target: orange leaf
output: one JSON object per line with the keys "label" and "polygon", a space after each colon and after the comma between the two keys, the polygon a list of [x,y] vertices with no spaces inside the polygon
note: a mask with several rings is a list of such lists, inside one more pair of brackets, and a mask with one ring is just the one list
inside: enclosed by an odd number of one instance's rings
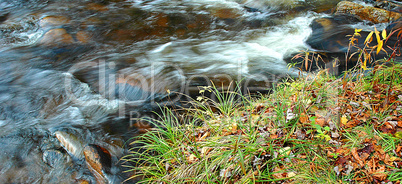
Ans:
{"label": "orange leaf", "polygon": [[300,122],[304,124],[309,122],[309,118],[308,117],[305,113],[301,113],[299,120]]}
{"label": "orange leaf", "polygon": [[355,146],[351,151],[352,155],[358,163],[360,166],[361,167],[365,166],[364,165],[364,163],[359,156],[358,152],[357,154],[357,149]]}

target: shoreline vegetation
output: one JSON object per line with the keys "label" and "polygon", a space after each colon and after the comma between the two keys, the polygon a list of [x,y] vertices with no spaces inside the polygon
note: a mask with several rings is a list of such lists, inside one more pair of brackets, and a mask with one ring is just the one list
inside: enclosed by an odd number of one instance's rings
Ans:
{"label": "shoreline vegetation", "polygon": [[[152,128],[132,140],[130,154],[123,159],[131,164],[126,171],[132,173],[132,177],[128,179],[144,183],[310,183],[400,183],[402,176],[402,65],[398,59],[399,55],[402,27],[395,30],[388,30],[365,32],[364,37],[361,29],[356,29],[352,35],[347,35],[349,42],[345,64],[353,60],[354,67],[345,71],[339,76],[331,75],[338,62],[325,62],[318,52],[304,51],[293,58],[300,63],[289,64],[289,68],[297,66],[300,70],[310,71],[312,65],[317,64],[318,71],[302,74],[296,79],[287,79],[274,85],[269,94],[250,95],[241,93],[240,87],[235,86],[235,90],[226,91],[216,85],[200,87],[198,97],[189,102],[190,106],[182,109],[163,108],[158,119],[142,119],[138,123],[152,124]],[[387,58],[374,61],[373,56],[386,53]],[[332,67],[325,69],[318,66],[320,62]],[[391,47],[386,45],[392,38],[395,43]]]}
{"label": "shoreline vegetation", "polygon": [[[134,173],[131,179],[142,179],[139,183],[299,183],[303,182],[314,183],[378,183],[385,182],[400,183],[402,176],[402,65],[397,63],[385,65],[377,65],[367,74],[355,70],[355,77],[343,77],[337,78],[328,74],[327,70],[322,70],[294,80],[279,83],[269,95],[261,95],[257,97],[247,97],[234,91],[222,92],[214,86],[200,88],[200,97],[192,102],[192,106],[180,119],[172,109],[164,109],[158,120],[151,120],[155,127],[132,141],[133,148],[125,160],[136,164],[129,171]],[[202,94],[212,92],[218,99],[213,101]]]}

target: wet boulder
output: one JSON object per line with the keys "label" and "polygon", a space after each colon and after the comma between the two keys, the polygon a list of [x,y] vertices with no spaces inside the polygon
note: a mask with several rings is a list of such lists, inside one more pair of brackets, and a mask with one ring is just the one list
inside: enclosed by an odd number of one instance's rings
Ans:
{"label": "wet boulder", "polygon": [[90,42],[92,38],[92,35],[86,31],[80,31],[75,34],[75,39],[76,37],[77,42],[84,44],[86,44]]}
{"label": "wet boulder", "polygon": [[57,46],[69,44],[73,44],[74,43],[74,39],[73,38],[65,29],[61,28],[56,28],[58,29],[52,29],[47,32],[44,34],[39,42],[41,45],[52,46]]}
{"label": "wet boulder", "polygon": [[88,5],[87,3],[86,9],[96,11],[105,12],[103,11],[107,11],[110,9],[105,5],[97,3],[89,3]]}
{"label": "wet boulder", "polygon": [[84,152],[86,163],[91,172],[95,177],[97,181],[97,183],[101,184],[104,183],[109,183],[107,175],[111,172],[112,162],[111,156],[108,150],[104,148],[97,145],[90,144],[85,147]]}
{"label": "wet boulder", "polygon": [[[312,32],[306,41],[307,44],[321,56],[322,60],[306,63],[304,62],[304,58],[298,58],[294,60],[286,59],[289,62],[294,62],[298,63],[297,67],[306,70],[315,70],[319,68],[331,68],[331,70],[338,70],[333,73],[338,73],[354,66],[357,62],[357,58],[355,57],[346,60],[345,54],[348,52],[353,53],[359,50],[355,47],[349,47],[349,43],[350,41],[348,36],[354,35],[355,29],[351,26],[360,22],[359,18],[352,15],[342,14],[344,15],[334,15],[330,17],[318,18],[312,21],[310,25]],[[362,48],[364,47],[364,41],[369,32],[370,31],[360,31],[361,37],[357,37],[359,41],[355,41],[357,47]],[[376,44],[376,39],[373,39],[372,45]],[[382,55],[377,56],[378,59],[384,56]],[[338,66],[335,69],[334,66]]]}
{"label": "wet boulder", "polygon": [[386,10],[395,12],[402,13],[402,7],[400,3],[398,2],[394,2],[383,0],[381,1],[377,1],[373,2],[373,6],[377,8],[385,9]]}
{"label": "wet boulder", "polygon": [[360,21],[355,16],[346,15],[336,15],[331,17],[320,18],[313,20],[310,26],[312,29],[312,33],[306,41],[306,43],[314,49],[319,50],[323,50],[333,52],[346,52],[348,49],[349,39],[345,36],[354,34],[354,29],[349,26]]}
{"label": "wet boulder", "polygon": [[0,13],[0,23],[5,22],[3,21],[7,20],[9,13],[1,12]]}
{"label": "wet boulder", "polygon": [[338,3],[335,14],[339,15],[340,14],[348,14],[355,15],[360,18],[360,19],[369,21],[376,24],[379,23],[384,23],[396,20],[400,18],[401,14],[396,12],[388,11],[383,9],[377,8],[370,6],[366,6],[362,5],[352,2],[347,1],[343,1],[339,3]]}
{"label": "wet boulder", "polygon": [[66,162],[66,158],[63,153],[57,150],[47,150],[43,152],[43,159],[44,163],[48,164],[49,166],[54,168],[61,164],[64,164]]}
{"label": "wet boulder", "polygon": [[46,27],[57,26],[61,26],[70,23],[70,19],[64,16],[45,16],[47,17],[43,17],[39,22],[39,26],[43,28]]}
{"label": "wet boulder", "polygon": [[225,19],[234,19],[239,17],[243,14],[241,9],[229,8],[215,8],[217,9],[212,9],[211,12],[212,15],[218,18]]}
{"label": "wet boulder", "polygon": [[76,136],[67,132],[60,131],[56,131],[55,134],[56,137],[60,142],[63,147],[69,154],[78,159],[82,159],[84,157],[83,154],[84,146],[82,140],[81,140]]}

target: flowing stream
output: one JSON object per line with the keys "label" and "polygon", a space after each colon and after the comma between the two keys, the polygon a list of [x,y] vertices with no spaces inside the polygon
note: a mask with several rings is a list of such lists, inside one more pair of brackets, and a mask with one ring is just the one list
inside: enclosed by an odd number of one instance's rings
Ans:
{"label": "flowing stream", "polygon": [[[128,0],[1,0],[0,5],[0,149],[0,183],[76,183],[85,182],[96,183],[96,179],[87,167],[83,154],[70,149],[80,150],[87,144],[99,145],[110,152],[113,165],[108,176],[111,183],[119,183],[129,175],[123,173],[121,157],[127,153],[129,139],[141,132],[132,118],[145,116],[158,109],[159,104],[184,98],[182,94],[195,95],[199,85],[211,85],[210,80],[219,85],[228,85],[229,81],[242,81],[242,85],[256,92],[268,89],[272,83],[287,75],[296,76],[298,72],[288,68],[284,59],[309,48],[305,41],[312,31],[308,24],[315,18],[325,16],[329,9],[335,6],[338,1],[312,0]],[[60,142],[60,136],[64,138],[73,147],[68,147]]]}

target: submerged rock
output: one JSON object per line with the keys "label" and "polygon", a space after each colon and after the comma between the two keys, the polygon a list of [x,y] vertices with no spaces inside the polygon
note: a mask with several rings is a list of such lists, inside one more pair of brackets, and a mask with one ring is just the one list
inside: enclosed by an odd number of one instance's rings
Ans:
{"label": "submerged rock", "polygon": [[383,9],[377,8],[370,6],[365,6],[355,3],[347,1],[343,1],[339,3],[338,3],[335,14],[349,14],[354,15],[360,18],[360,19],[369,21],[376,24],[379,23],[384,23],[396,20],[400,18],[401,14],[396,12],[388,11]]}
{"label": "submerged rock", "polygon": [[44,34],[39,42],[40,44],[48,46],[58,46],[62,44],[70,44],[74,43],[74,39],[73,38],[65,29],[61,28],[56,28],[58,29],[52,29],[47,32]]}
{"label": "submerged rock", "polygon": [[97,145],[90,144],[85,147],[84,152],[86,163],[91,172],[95,177],[97,181],[97,183],[101,184],[105,183],[109,183],[107,176],[110,172],[112,165],[111,155],[110,154],[108,150]]}
{"label": "submerged rock", "polygon": [[80,159],[84,158],[83,151],[84,149],[83,142],[77,137],[76,136],[69,133],[60,131],[56,131],[55,134],[56,137],[60,142],[63,147],[68,153],[77,158]]}
{"label": "submerged rock", "polygon": [[61,164],[65,164],[63,162],[67,161],[66,160],[64,156],[60,151],[56,150],[46,150],[43,154],[43,159],[44,163],[48,164],[49,166],[54,168],[58,166],[57,165]]}
{"label": "submerged rock", "polygon": [[3,21],[7,20],[9,13],[1,13],[0,11],[0,23],[5,22]]}
{"label": "submerged rock", "polygon": [[[333,71],[337,71],[333,74],[339,73],[356,65],[358,61],[358,54],[355,54],[353,57],[346,59],[345,55],[347,52],[351,53],[358,51],[358,48],[363,48],[365,39],[370,32],[362,30],[358,33],[362,36],[357,37],[358,40],[355,41],[356,47],[349,47],[350,36],[354,34],[355,30],[356,29],[351,26],[361,21],[353,15],[344,14],[340,15],[333,15],[332,17],[318,18],[312,21],[310,26],[312,29],[312,33],[305,42],[317,53],[321,55],[322,60],[311,62],[309,62],[306,67],[303,57],[289,62],[295,62],[300,64],[295,65],[304,70],[315,70],[319,68],[329,68]],[[386,57],[386,52],[381,52],[378,54],[372,54],[372,61]],[[388,39],[385,45],[393,46],[397,41],[396,34]],[[387,27],[387,33],[389,33],[402,25],[396,22]],[[373,39],[370,45],[372,46],[377,44],[377,39]],[[385,46],[384,46],[388,53],[393,53]],[[375,63],[367,63],[368,67],[373,65]]]}
{"label": "submerged rock", "polygon": [[218,18],[225,19],[232,19],[237,18],[241,16],[242,16],[242,14],[241,10],[232,8],[219,8],[217,9],[212,9],[211,11],[212,15]]}
{"label": "submerged rock", "polygon": [[333,52],[345,52],[348,50],[348,46],[349,40],[345,35],[352,35],[355,31],[347,24],[351,24],[359,22],[359,20],[352,16],[348,15],[336,15],[332,17],[320,18],[313,20],[310,26],[313,32],[306,41],[306,43],[316,50],[323,50]]}
{"label": "submerged rock", "polygon": [[54,26],[59,26],[67,24],[70,22],[70,19],[66,17],[62,16],[47,16],[43,18],[39,21],[39,26],[43,28],[43,27]]}
{"label": "submerged rock", "polygon": [[382,1],[377,1],[373,3],[374,7],[384,9],[390,11],[401,13],[402,13],[402,8],[401,4],[399,4],[396,2],[392,2],[384,0]]}
{"label": "submerged rock", "polygon": [[78,32],[77,32],[75,36],[78,42],[80,42],[84,44],[85,44],[89,42],[90,42],[91,38],[91,36],[88,32],[84,31],[80,31]]}

